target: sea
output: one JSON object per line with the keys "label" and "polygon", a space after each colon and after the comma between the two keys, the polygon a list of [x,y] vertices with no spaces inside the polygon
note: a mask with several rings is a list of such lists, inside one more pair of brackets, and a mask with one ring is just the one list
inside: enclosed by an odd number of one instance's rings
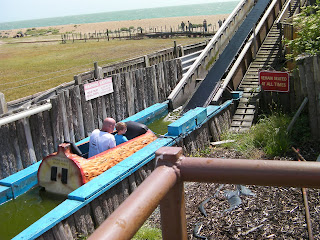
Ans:
{"label": "sea", "polygon": [[107,12],[97,13],[93,14],[77,15],[40,19],[0,23],[0,30],[7,30],[25,28],[42,27],[46,27],[59,25],[76,24],[91,23],[115,21],[161,18],[171,17],[190,16],[213,15],[224,14],[228,14],[232,12],[239,2],[240,0],[237,1],[219,2],[200,4],[154,8],[141,9],[121,11]]}

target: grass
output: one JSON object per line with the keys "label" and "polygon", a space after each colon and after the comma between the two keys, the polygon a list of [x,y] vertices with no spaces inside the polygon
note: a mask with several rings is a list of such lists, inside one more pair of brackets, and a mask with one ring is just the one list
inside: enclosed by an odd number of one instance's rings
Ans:
{"label": "grass", "polygon": [[147,240],[145,239],[152,240],[158,240],[162,239],[162,236],[161,229],[151,227],[145,224],[144,224],[135,235],[132,239],[135,240]]}
{"label": "grass", "polygon": [[[10,44],[0,44],[0,91],[5,94],[6,101],[10,101],[34,94],[73,80],[73,76],[93,69],[93,63],[96,62],[101,66],[124,60],[142,56],[148,54],[173,46],[174,39],[178,44],[185,45],[203,41],[203,39],[189,38],[173,38],[171,39],[153,39],[129,40],[95,41],[80,42],[63,44],[59,42],[49,43],[32,43],[24,44],[20,43]],[[41,36],[37,38],[25,38],[22,40],[44,40],[50,37]],[[16,39],[6,39],[0,41],[12,43],[19,41]]]}
{"label": "grass", "polygon": [[[255,126],[253,126],[249,132],[238,134],[227,132],[222,135],[223,140],[232,139],[236,142],[224,144],[225,147],[231,148],[236,150],[244,154],[248,158],[255,158],[257,152],[262,151],[269,157],[282,156],[286,154],[290,149],[293,143],[293,135],[289,135],[286,131],[287,127],[291,121],[291,117],[287,115],[280,113],[274,113],[268,116],[263,115]],[[293,134],[299,134],[295,130]]]}

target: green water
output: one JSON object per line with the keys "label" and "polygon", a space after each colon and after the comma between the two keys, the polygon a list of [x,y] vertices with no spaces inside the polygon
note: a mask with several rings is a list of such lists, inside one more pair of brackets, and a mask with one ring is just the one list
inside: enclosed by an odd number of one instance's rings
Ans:
{"label": "green water", "polygon": [[[43,190],[39,187],[35,187],[26,193],[13,200],[10,201],[4,204],[0,205],[0,240],[4,240],[11,239],[57,206],[66,199],[61,196],[48,193]],[[167,127],[171,122],[164,119],[168,116],[166,115],[148,124],[149,129],[150,129],[157,134],[163,135],[167,133]]]}
{"label": "green water", "polygon": [[13,200],[10,201],[4,204],[0,205],[0,240],[6,240],[12,238],[32,224],[61,203],[65,200],[65,197],[50,194],[46,192],[39,187],[35,187],[26,193]]}
{"label": "green water", "polygon": [[168,116],[164,116],[152,122],[153,123],[148,124],[148,128],[152,130],[154,133],[162,135],[166,134],[168,131],[167,126],[171,123],[173,122],[169,121],[165,121],[165,118]]}

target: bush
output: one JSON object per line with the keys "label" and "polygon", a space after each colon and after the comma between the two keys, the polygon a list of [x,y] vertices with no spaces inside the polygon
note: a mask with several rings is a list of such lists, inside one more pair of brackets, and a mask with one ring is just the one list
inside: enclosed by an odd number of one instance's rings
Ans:
{"label": "bush", "polygon": [[225,144],[226,147],[235,149],[243,154],[249,158],[254,157],[256,151],[261,150],[270,157],[279,156],[283,156],[290,148],[292,144],[290,137],[287,133],[286,130],[291,120],[289,116],[282,114],[275,113],[269,116],[262,116],[256,125],[251,128],[249,132],[238,134],[228,132],[222,135],[223,140],[232,139],[236,142],[232,143]]}
{"label": "bush", "polygon": [[303,8],[302,12],[293,18],[293,24],[297,32],[297,38],[292,40],[285,40],[286,44],[288,45],[292,52],[286,55],[288,59],[295,59],[299,55],[303,53],[309,54],[311,55],[315,55],[320,53],[320,27],[319,29],[320,23],[320,1],[317,0],[315,5],[309,6]]}
{"label": "bush", "polygon": [[128,31],[129,31],[129,29],[125,27],[123,27],[119,30],[121,31],[125,31],[123,32]]}
{"label": "bush", "polygon": [[291,142],[287,133],[286,130],[290,122],[290,120],[288,116],[280,114],[274,114],[268,117],[264,116],[259,120],[258,124],[254,126],[252,131],[253,133],[254,145],[257,147],[261,147],[266,154],[272,156],[277,156],[275,155],[281,156],[285,154],[290,148]]}
{"label": "bush", "polygon": [[59,32],[59,30],[54,28],[44,29],[38,29],[38,30],[34,28],[30,29],[28,29],[26,30],[25,35],[38,36],[40,35],[41,36],[49,34],[49,33],[54,34],[58,34]]}

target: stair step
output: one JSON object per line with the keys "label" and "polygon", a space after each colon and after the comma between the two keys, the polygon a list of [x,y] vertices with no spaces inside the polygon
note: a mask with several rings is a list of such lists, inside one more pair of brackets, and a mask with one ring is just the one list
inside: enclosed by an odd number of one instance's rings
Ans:
{"label": "stair step", "polygon": [[233,122],[234,120],[241,121],[251,121],[251,123],[254,119],[254,115],[237,115],[239,114],[233,116]]}
{"label": "stair step", "polygon": [[249,109],[237,109],[235,113],[235,114],[244,115],[254,115],[256,110],[255,109],[251,109],[247,108]]}

